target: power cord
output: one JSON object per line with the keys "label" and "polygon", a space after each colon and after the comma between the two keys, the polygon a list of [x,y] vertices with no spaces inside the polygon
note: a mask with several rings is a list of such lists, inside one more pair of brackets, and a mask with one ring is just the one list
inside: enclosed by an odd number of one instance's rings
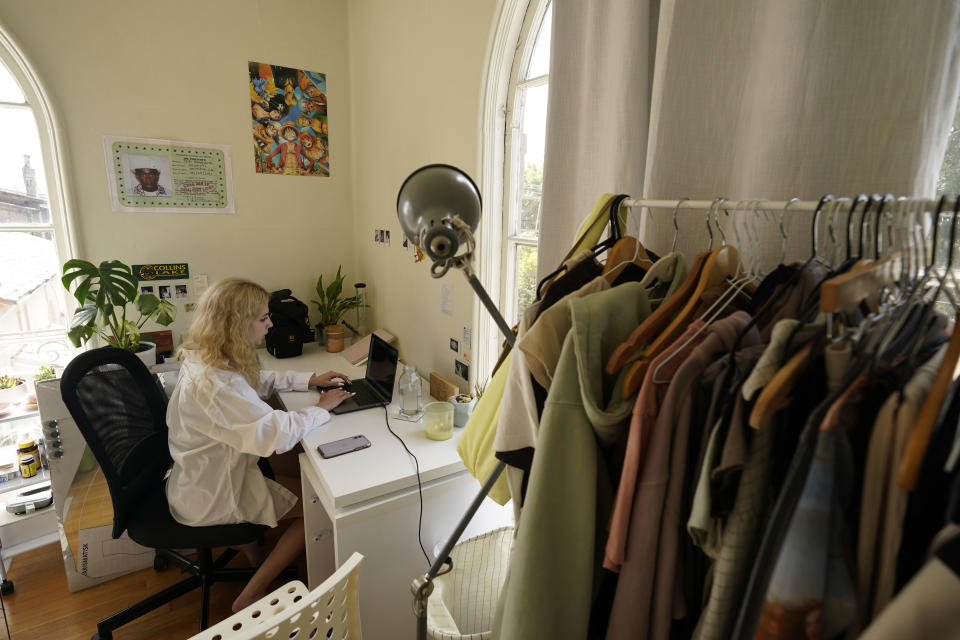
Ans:
{"label": "power cord", "polygon": [[387,429],[401,444],[406,451],[414,459],[417,477],[420,505],[418,524],[418,542],[429,568],[431,561],[423,545],[422,538],[423,500],[422,486],[420,476],[418,459],[410,450],[405,443],[391,428],[389,422],[389,414],[386,406],[382,406],[385,416],[385,422]]}

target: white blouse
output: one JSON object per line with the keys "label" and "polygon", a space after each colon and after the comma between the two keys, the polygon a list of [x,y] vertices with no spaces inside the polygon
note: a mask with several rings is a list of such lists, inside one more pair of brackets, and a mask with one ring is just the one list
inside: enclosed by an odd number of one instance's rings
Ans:
{"label": "white blouse", "polygon": [[330,420],[327,410],[314,406],[291,412],[273,409],[262,399],[274,391],[306,391],[312,373],[261,371],[259,389],[253,389],[240,373],[209,367],[189,355],[182,364],[176,386],[170,398],[167,411],[168,441],[173,463],[166,490],[172,515],[179,523],[195,526],[248,522],[276,526],[278,519],[294,506],[298,498],[278,483],[263,476],[257,464],[259,457],[289,451],[306,434]]}

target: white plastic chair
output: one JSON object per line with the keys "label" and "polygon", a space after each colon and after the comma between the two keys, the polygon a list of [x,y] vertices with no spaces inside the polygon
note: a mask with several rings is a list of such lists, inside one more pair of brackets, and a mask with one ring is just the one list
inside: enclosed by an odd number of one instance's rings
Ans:
{"label": "white plastic chair", "polygon": [[358,582],[363,556],[355,552],[342,566],[315,589],[310,592],[301,581],[292,581],[226,619],[189,639],[194,640],[317,640],[361,640]]}

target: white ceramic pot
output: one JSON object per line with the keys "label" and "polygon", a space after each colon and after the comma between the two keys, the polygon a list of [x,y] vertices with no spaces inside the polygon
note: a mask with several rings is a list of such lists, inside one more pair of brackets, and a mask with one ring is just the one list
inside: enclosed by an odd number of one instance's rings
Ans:
{"label": "white ceramic pot", "polygon": [[140,349],[134,354],[146,364],[148,368],[156,365],[156,344],[148,341],[140,341]]}
{"label": "white ceramic pot", "polygon": [[453,395],[447,399],[454,407],[454,427],[461,428],[465,426],[477,402],[477,397],[472,397],[469,402],[457,402],[457,395]]}
{"label": "white ceramic pot", "polygon": [[25,381],[13,387],[0,389],[0,403],[6,403],[13,404],[20,401],[28,392],[28,388]]}

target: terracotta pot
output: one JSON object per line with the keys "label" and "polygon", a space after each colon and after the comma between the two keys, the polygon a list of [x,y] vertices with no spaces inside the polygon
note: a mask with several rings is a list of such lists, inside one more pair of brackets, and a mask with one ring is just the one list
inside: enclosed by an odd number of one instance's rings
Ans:
{"label": "terracotta pot", "polygon": [[342,351],[344,348],[344,337],[345,329],[343,325],[338,325],[328,325],[324,326],[325,345],[327,351],[332,353]]}

